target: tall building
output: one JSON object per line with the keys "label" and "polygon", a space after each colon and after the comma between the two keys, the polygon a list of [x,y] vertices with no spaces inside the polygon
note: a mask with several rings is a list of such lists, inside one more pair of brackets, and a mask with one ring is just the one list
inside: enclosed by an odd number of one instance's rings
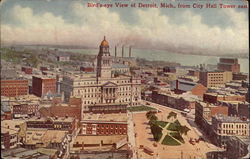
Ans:
{"label": "tall building", "polygon": [[28,87],[28,80],[20,79],[14,79],[12,80],[1,80],[1,96],[13,97],[23,95],[27,95],[28,93],[29,88]]}
{"label": "tall building", "polygon": [[40,97],[44,97],[46,95],[51,94],[55,94],[56,92],[56,79],[54,78],[49,77],[45,76],[33,76],[32,81],[32,93],[37,96]]}
{"label": "tall building", "polygon": [[238,59],[236,58],[220,58],[220,60],[218,64],[217,65],[217,69],[223,71],[230,71],[234,73],[239,73],[240,71],[240,64],[238,63]]}
{"label": "tall building", "polygon": [[199,79],[201,84],[202,84],[206,87],[208,88],[211,87],[217,87],[222,86],[226,83],[231,81],[232,79],[232,72],[226,71],[201,71],[199,75]]}
{"label": "tall building", "polygon": [[[114,74],[112,71],[112,57],[109,51],[109,45],[108,41],[104,38],[99,47],[99,53],[97,59],[96,74],[90,74],[86,73],[78,74],[64,75],[61,85],[61,93],[64,94],[65,101],[68,101],[70,97],[81,97],[82,99],[83,111],[89,110],[89,107],[102,104],[111,105],[128,105],[135,106],[140,104],[141,96],[141,81],[139,77],[130,76],[128,75]],[[100,109],[100,106],[97,108]]]}

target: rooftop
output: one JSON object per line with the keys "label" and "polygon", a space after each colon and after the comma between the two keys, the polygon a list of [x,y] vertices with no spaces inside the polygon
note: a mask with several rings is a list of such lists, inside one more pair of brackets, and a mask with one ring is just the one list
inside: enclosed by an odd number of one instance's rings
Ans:
{"label": "rooftop", "polygon": [[20,126],[20,125],[25,123],[25,121],[23,120],[4,120],[2,121],[1,122],[1,133],[5,133],[9,132],[9,134],[13,134],[18,133],[20,128],[16,126]]}
{"label": "rooftop", "polygon": [[25,143],[28,144],[35,144],[39,142],[46,143],[48,144],[52,142],[61,143],[67,132],[68,131],[51,130],[29,130],[29,128],[26,132],[26,136]]}
{"label": "rooftop", "polygon": [[30,121],[43,121],[52,120],[54,122],[73,122],[74,118],[72,117],[33,117],[27,120]]}
{"label": "rooftop", "polygon": [[121,140],[127,137],[126,135],[114,135],[110,136],[77,136],[75,142],[76,144],[77,142],[80,143],[84,142],[84,144],[100,144],[102,140],[103,142],[103,144],[111,144],[116,143]]}
{"label": "rooftop", "polygon": [[122,64],[117,63],[113,63],[112,66],[112,68],[129,68],[129,66]]}
{"label": "rooftop", "polygon": [[214,118],[221,122],[226,122],[235,123],[242,122],[247,123],[248,122],[249,124],[249,120],[245,121],[240,119],[239,117],[229,116],[224,115],[220,114],[217,114]]}
{"label": "rooftop", "polygon": [[122,113],[116,114],[118,113],[110,114],[96,114],[90,113],[86,113],[83,115],[83,119],[82,119],[84,122],[89,121],[94,121],[101,122],[105,121],[118,122],[127,122],[128,116],[127,118],[127,113]]}

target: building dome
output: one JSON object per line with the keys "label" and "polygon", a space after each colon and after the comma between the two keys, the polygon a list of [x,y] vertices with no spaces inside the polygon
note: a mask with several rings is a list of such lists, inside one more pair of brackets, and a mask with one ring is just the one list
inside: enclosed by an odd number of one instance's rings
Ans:
{"label": "building dome", "polygon": [[105,47],[109,47],[109,45],[108,40],[107,42],[104,35],[104,38],[100,45],[100,46]]}

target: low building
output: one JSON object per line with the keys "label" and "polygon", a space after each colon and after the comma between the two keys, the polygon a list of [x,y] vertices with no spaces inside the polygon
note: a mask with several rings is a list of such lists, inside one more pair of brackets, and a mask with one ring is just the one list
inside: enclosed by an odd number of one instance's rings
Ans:
{"label": "low building", "polygon": [[81,129],[79,134],[84,135],[126,135],[127,133],[127,113],[123,113],[105,114],[101,114],[85,113],[81,121]]}
{"label": "low building", "polygon": [[226,106],[228,107],[228,115],[231,116],[239,116],[239,105],[246,105],[250,103],[248,103],[244,101],[245,102],[239,101],[217,101],[219,102],[215,105]]}
{"label": "low building", "polygon": [[250,141],[248,137],[227,136],[226,136],[223,137],[227,139],[224,148],[225,146],[225,150],[223,151],[216,151],[208,152],[207,155],[207,159],[245,159],[249,158],[250,146]]}
{"label": "low building", "polygon": [[69,117],[34,117],[27,120],[27,128],[30,129],[42,129],[53,130],[68,131],[69,133],[73,133],[77,127],[77,120],[75,118]]}
{"label": "low building", "polygon": [[157,91],[153,91],[152,96],[152,101],[159,104],[167,106],[173,108],[181,110],[188,109],[194,109],[195,107],[195,100],[196,102],[199,98],[197,96],[193,95],[189,92],[190,93],[186,93],[179,95],[177,95],[172,93],[168,93],[162,92],[162,93]]}
{"label": "low building", "polygon": [[218,70],[226,71],[230,71],[235,73],[239,73],[240,71],[240,64],[238,63],[238,59],[236,58],[221,58],[220,57],[219,62],[217,65]]}
{"label": "low building", "polygon": [[193,76],[199,78],[200,70],[196,70],[192,69],[193,70],[188,70],[188,75]]}
{"label": "low building", "polygon": [[80,69],[80,71],[87,72],[94,72],[94,67],[86,66],[88,67],[84,66],[81,66]]}
{"label": "low building", "polygon": [[246,102],[238,104],[238,116],[242,118],[248,118],[249,119],[250,110],[250,106],[248,102]]}
{"label": "low building", "polygon": [[26,132],[25,138],[24,142],[23,147],[31,149],[41,148],[45,148],[47,150],[47,154],[52,151],[52,152],[56,152],[57,158],[66,158],[69,152],[69,144],[72,140],[71,134],[70,136],[67,131],[52,130],[38,129],[28,129]]}
{"label": "low building", "polygon": [[242,72],[238,73],[233,73],[233,80],[249,80],[249,74],[245,73],[240,73]]}
{"label": "low building", "polygon": [[125,74],[130,73],[130,69],[129,66],[128,66],[124,64],[117,63],[113,63],[111,67],[112,67],[111,70],[112,68],[112,73],[116,74],[115,73]]}
{"label": "low building", "polygon": [[102,113],[106,114],[113,113],[126,113],[127,111],[127,104],[123,103],[118,104],[114,104],[110,103],[112,104],[97,104],[90,106],[86,106],[82,107],[82,112],[85,113]]}
{"label": "low building", "polygon": [[203,100],[204,102],[213,103],[217,103],[219,101],[243,101],[241,102],[245,101],[245,96],[239,95],[228,93],[205,93],[203,96]]}
{"label": "low building", "polygon": [[56,58],[57,61],[62,62],[66,62],[70,61],[70,55],[57,55]]}
{"label": "low building", "polygon": [[13,113],[13,117],[15,118],[30,117],[36,115],[36,114],[38,111],[39,104],[38,103],[34,101],[35,102],[16,102],[12,103]]}
{"label": "low building", "polygon": [[226,145],[226,149],[227,157],[230,158],[240,158],[245,159],[249,158],[250,154],[249,156],[250,146],[250,141],[249,137],[245,137],[231,136],[227,142]]}
{"label": "low building", "polygon": [[201,84],[195,82],[184,80],[178,79],[174,81],[171,84],[171,90],[172,90],[177,94],[182,94],[182,93],[190,91],[193,95],[196,95],[202,97],[203,95],[207,90],[208,89]]}
{"label": "low building", "polygon": [[21,71],[22,71],[26,74],[32,74],[32,68],[31,67],[27,67],[23,66],[21,69]]}
{"label": "low building", "polygon": [[7,80],[1,79],[1,96],[13,97],[23,95],[27,95],[28,93],[29,88],[28,84],[28,80],[22,79],[13,79]]}
{"label": "low building", "polygon": [[39,97],[43,97],[48,94],[56,94],[56,79],[52,77],[42,76],[33,76],[32,81],[32,93],[37,96]]}
{"label": "low building", "polygon": [[62,106],[58,105],[60,106],[43,107],[40,110],[39,108],[39,113],[41,116],[42,117],[56,117],[54,116],[61,117],[66,117],[66,116],[75,118],[79,120],[81,119],[81,107],[75,106]]}
{"label": "low building", "polygon": [[45,159],[45,158],[47,159],[56,157],[56,152],[58,151],[54,150],[41,148],[33,149],[17,148],[13,149],[5,150],[1,151],[1,157],[5,159],[24,158],[28,158]]}
{"label": "low building", "polygon": [[163,72],[165,72],[176,73],[176,68],[175,67],[171,67],[167,66],[163,68]]}
{"label": "low building", "polygon": [[5,121],[1,121],[1,143],[2,147],[4,150],[17,147],[18,143],[22,142],[25,135],[26,127],[26,125],[25,120],[3,120]]}
{"label": "low building", "polygon": [[217,114],[221,114],[228,115],[228,107],[224,106],[217,106],[203,102],[199,101],[197,101],[195,105],[195,122],[206,134],[210,136],[214,134],[211,133],[212,127],[211,128],[212,122],[212,117],[216,115]]}
{"label": "low building", "polygon": [[214,142],[215,143],[220,146],[225,146],[228,139],[224,136],[236,136],[249,137],[250,124],[249,120],[242,120],[238,117],[231,116],[227,116],[220,114],[218,114],[212,117],[212,128],[215,135],[213,136]]}
{"label": "low building", "polygon": [[6,103],[1,101],[1,121],[4,120],[11,120],[12,118],[12,112],[10,106]]}
{"label": "low building", "polygon": [[2,150],[7,149],[11,149],[17,147],[18,139],[18,132],[14,130],[10,130],[9,128],[5,128],[1,127],[1,150],[4,149]]}

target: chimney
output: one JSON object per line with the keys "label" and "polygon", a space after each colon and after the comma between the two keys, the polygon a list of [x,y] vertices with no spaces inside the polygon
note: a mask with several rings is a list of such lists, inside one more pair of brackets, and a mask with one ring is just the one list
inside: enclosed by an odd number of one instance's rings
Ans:
{"label": "chimney", "polygon": [[122,57],[124,57],[124,44],[122,47]]}
{"label": "chimney", "polygon": [[129,57],[131,57],[131,45],[129,48]]}
{"label": "chimney", "polygon": [[117,47],[115,45],[115,58],[117,55]]}

